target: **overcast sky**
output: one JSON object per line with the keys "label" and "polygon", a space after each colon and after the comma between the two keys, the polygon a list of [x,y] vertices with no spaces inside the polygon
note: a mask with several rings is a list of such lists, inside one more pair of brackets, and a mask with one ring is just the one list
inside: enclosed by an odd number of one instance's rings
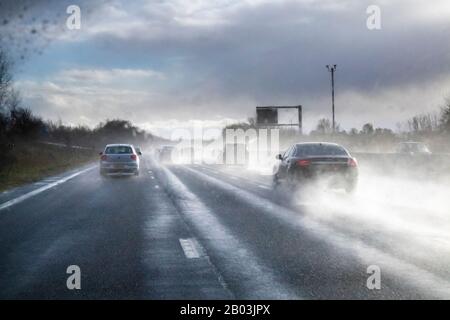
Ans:
{"label": "overcast sky", "polygon": [[[38,30],[45,43],[40,43],[38,52],[18,60],[16,82],[26,104],[43,117],[71,124],[93,125],[108,118],[124,118],[160,133],[167,133],[169,128],[202,123],[211,127],[253,116],[256,105],[304,105],[305,129],[311,129],[320,117],[331,117],[330,75],[325,68],[325,64],[337,64],[336,81],[336,98],[337,120],[343,128],[359,127],[366,122],[395,129],[396,124],[418,113],[439,110],[446,96],[450,95],[450,0],[371,0],[207,0],[65,1],[33,1],[22,19],[13,18],[1,27],[3,36],[16,30],[14,37],[22,41],[27,33],[19,30],[32,27],[43,20],[51,21],[50,26]],[[66,30],[66,8],[71,3],[81,7],[81,30]],[[381,30],[368,30],[366,23],[368,16],[366,10],[369,5],[377,5],[381,10]],[[21,2],[2,0],[3,5]],[[8,10],[21,10],[14,5]]]}

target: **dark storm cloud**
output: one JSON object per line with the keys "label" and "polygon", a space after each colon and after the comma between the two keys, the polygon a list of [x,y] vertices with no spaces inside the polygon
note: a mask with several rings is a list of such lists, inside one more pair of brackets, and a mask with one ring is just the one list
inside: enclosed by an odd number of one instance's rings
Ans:
{"label": "dark storm cloud", "polygon": [[366,8],[375,1],[316,1],[287,1],[282,3],[265,2],[258,5],[226,10],[222,15],[229,23],[207,26],[178,24],[169,19],[172,12],[166,12],[169,17],[157,10],[141,13],[148,22],[142,31],[150,36],[146,37],[141,33],[131,33],[126,37],[118,36],[113,32],[98,33],[95,40],[119,49],[146,50],[151,55],[163,56],[166,60],[181,58],[186,63],[180,66],[185,73],[204,80],[225,95],[240,95],[251,96],[261,101],[274,100],[284,97],[298,98],[304,95],[322,95],[328,86],[325,64],[338,63],[339,88],[369,91],[376,89],[422,82],[450,71],[449,56],[450,42],[448,41],[450,20],[434,22],[416,21],[414,16],[405,13],[405,3],[400,1],[397,5],[380,5],[382,12],[382,30],[372,32],[366,28]]}
{"label": "dark storm cloud", "polygon": [[[307,113],[305,121],[315,122],[318,116],[329,116],[330,80],[325,64],[337,64],[337,99],[339,122],[345,126],[359,126],[361,122],[375,121],[382,125],[390,125],[438,104],[450,82],[450,5],[447,0],[435,0],[431,6],[427,0],[363,0],[296,0],[242,0],[154,1],[144,0],[130,1],[78,1],[82,9],[82,27],[74,39],[62,37],[53,31],[49,36],[57,39],[60,48],[67,44],[69,54],[59,56],[65,67],[75,69],[48,72],[45,85],[35,78],[23,83],[30,97],[42,96],[41,111],[49,113],[77,104],[77,114],[71,115],[69,120],[76,123],[78,118],[88,119],[92,123],[110,117],[132,114],[141,122],[198,119],[204,120],[246,117],[253,114],[255,104],[303,104]],[[72,1],[41,1],[31,11],[41,18],[53,15],[57,12],[66,18],[65,8]],[[159,75],[146,80],[127,78],[128,83],[103,82],[101,86],[95,82],[98,76],[113,77],[117,72],[132,74],[143,72]],[[366,26],[367,15],[366,10],[369,5],[380,5],[382,30],[370,31]],[[67,75],[75,73],[91,76],[93,80],[83,83],[64,80]],[[80,60],[71,52],[73,48],[85,53]],[[140,99],[134,100],[125,95],[131,90]],[[85,90],[93,95],[75,96]],[[64,27],[64,22],[59,21],[57,25]]]}

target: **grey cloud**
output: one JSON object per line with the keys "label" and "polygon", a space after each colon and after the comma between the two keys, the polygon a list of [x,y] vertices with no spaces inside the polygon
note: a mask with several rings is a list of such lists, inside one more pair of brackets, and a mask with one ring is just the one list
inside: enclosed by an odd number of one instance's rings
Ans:
{"label": "grey cloud", "polygon": [[[127,52],[132,48],[146,50],[152,55],[162,56],[166,59],[184,59],[186,64],[179,66],[183,72],[199,78],[206,77],[220,88],[225,96],[239,94],[252,96],[259,100],[283,96],[300,98],[304,94],[322,94],[328,85],[325,63],[337,63],[339,67],[339,85],[341,89],[370,90],[375,88],[422,81],[450,71],[449,56],[450,43],[448,39],[450,20],[436,24],[417,23],[402,15],[402,6],[382,7],[383,29],[379,31],[368,31],[365,25],[367,16],[364,9],[374,1],[347,1],[339,8],[333,9],[307,2],[288,1],[284,5],[273,3],[232,11],[226,17],[231,23],[212,27],[178,26],[171,21],[158,18],[159,23],[163,23],[163,32],[154,37],[142,38],[141,34],[135,37],[131,34],[125,39],[114,38],[114,34],[99,34],[96,39],[117,49],[126,48]],[[156,18],[152,13],[148,18],[148,33],[152,32],[152,18]]]}
{"label": "grey cloud", "polygon": [[[178,116],[195,118],[217,116],[245,117],[253,110],[254,104],[276,104],[304,103],[318,114],[328,109],[329,76],[324,66],[329,63],[338,63],[337,82],[338,98],[352,97],[356,92],[362,103],[367,98],[367,105],[373,106],[371,100],[387,91],[397,91],[400,96],[405,87],[417,89],[417,97],[421,95],[420,88],[450,74],[450,60],[450,19],[422,19],[413,5],[423,6],[424,1],[364,1],[356,0],[334,1],[325,0],[313,1],[264,1],[251,5],[244,5],[239,1],[224,1],[223,5],[194,12],[180,12],[176,1],[138,1],[131,3],[112,1],[100,5],[88,21],[93,31],[83,40],[102,49],[105,53],[121,54],[126,59],[144,64],[152,60],[169,79],[159,93],[162,100],[148,102],[152,106],[167,105],[159,112],[169,117]],[[367,6],[378,2],[382,10],[382,31],[370,31],[366,28]],[[113,28],[98,28],[96,21],[108,22],[108,16],[98,16],[109,13],[108,6],[125,11],[127,21],[110,21]],[[383,102],[394,107],[382,109],[395,117],[395,107],[400,115],[406,107],[397,100]],[[341,104],[352,105],[351,101],[339,100]],[[195,23],[210,20],[210,24]],[[414,94],[414,89],[407,92]]]}

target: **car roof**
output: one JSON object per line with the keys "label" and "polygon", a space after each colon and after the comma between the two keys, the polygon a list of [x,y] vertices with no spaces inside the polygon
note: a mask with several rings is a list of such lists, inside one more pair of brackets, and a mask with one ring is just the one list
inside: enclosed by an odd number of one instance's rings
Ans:
{"label": "car roof", "polygon": [[305,142],[303,143],[298,143],[294,144],[297,146],[308,145],[326,145],[331,146],[342,147],[342,146],[336,143],[324,142]]}
{"label": "car roof", "polygon": [[133,147],[133,145],[129,144],[107,144],[106,147],[110,147],[123,146]]}

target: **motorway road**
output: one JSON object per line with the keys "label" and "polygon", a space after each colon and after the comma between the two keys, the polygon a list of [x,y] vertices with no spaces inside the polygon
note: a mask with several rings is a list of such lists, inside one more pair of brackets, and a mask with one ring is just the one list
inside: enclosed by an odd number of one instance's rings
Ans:
{"label": "motorway road", "polygon": [[[273,192],[269,177],[236,168],[200,165],[183,165],[161,166],[145,158],[140,176],[127,178],[100,178],[95,164],[0,194],[0,299],[38,298],[43,299],[275,299],[385,299],[450,298],[450,242],[448,234],[450,224],[445,201],[432,209],[433,203],[404,203],[404,189],[381,177],[362,178],[361,192],[350,196],[338,191],[303,191],[299,195],[283,189]],[[66,287],[67,269],[72,264],[81,268],[81,290],[70,290]],[[368,267],[376,265],[381,272],[381,290],[367,288]],[[405,182],[410,196],[422,192]]]}

